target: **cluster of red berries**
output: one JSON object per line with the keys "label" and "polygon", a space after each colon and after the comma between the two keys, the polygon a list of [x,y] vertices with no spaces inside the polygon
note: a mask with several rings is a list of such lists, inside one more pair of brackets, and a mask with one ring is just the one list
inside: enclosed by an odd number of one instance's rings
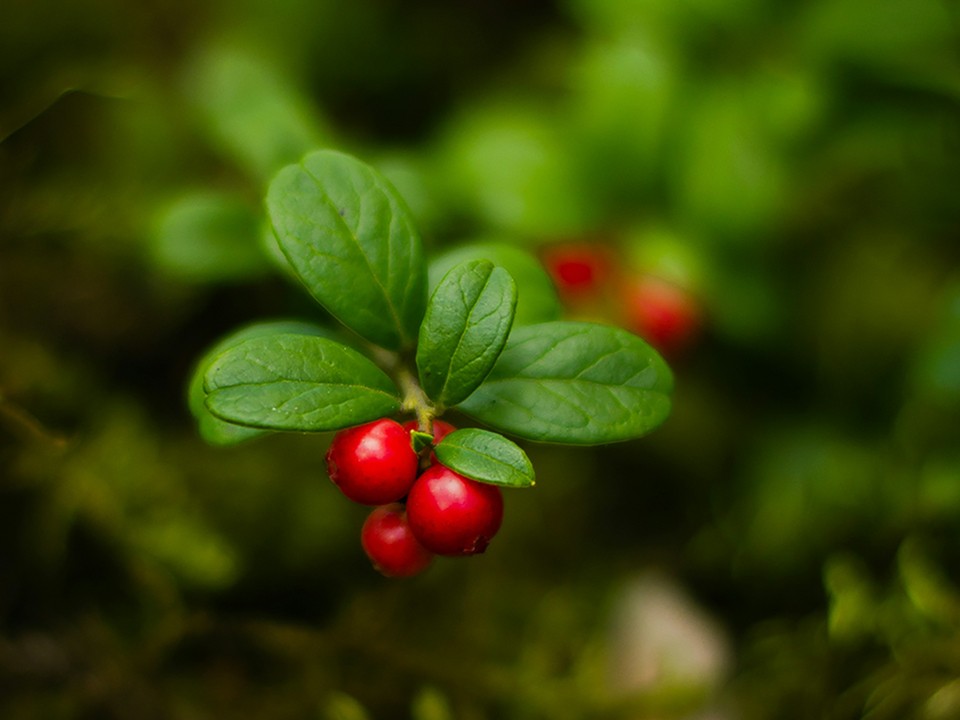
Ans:
{"label": "cluster of red berries", "polygon": [[[482,553],[500,527],[503,514],[502,494],[498,487],[469,479],[440,464],[431,452],[428,467],[421,472],[421,458],[413,447],[411,433],[418,428],[416,421],[401,424],[391,419],[384,418],[337,432],[326,456],[329,476],[347,498],[361,504],[376,506],[364,523],[361,533],[361,544],[376,569],[387,577],[409,577],[425,570],[434,555],[461,556]],[[433,426],[434,445],[455,429],[447,423],[435,419]]]}
{"label": "cluster of red berries", "polygon": [[575,314],[608,318],[639,335],[665,355],[678,356],[693,343],[701,328],[702,312],[699,300],[691,290],[651,272],[633,272],[612,246],[604,243],[564,242],[545,246],[540,255],[567,307]]}

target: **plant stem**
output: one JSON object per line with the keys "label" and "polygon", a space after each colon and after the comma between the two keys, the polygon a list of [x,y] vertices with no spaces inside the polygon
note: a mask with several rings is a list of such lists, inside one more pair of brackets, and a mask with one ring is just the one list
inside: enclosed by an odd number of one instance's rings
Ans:
{"label": "plant stem", "polygon": [[417,417],[419,431],[432,435],[433,429],[433,420],[437,414],[437,410],[423,391],[412,372],[407,367],[400,365],[396,372],[396,379],[402,393],[402,409],[409,412],[414,412]]}
{"label": "plant stem", "polygon": [[43,442],[58,451],[64,450],[68,444],[67,439],[50,431],[36,418],[27,411],[6,398],[0,392],[0,424],[6,425],[12,432],[24,440]]}
{"label": "plant stem", "polygon": [[409,368],[409,364],[397,353],[387,351],[378,347],[371,347],[371,353],[376,363],[393,377],[401,392],[402,400],[402,411],[416,413],[418,424],[418,430],[432,435],[433,429],[433,421],[440,413],[440,409],[433,405],[420,386],[416,376]]}

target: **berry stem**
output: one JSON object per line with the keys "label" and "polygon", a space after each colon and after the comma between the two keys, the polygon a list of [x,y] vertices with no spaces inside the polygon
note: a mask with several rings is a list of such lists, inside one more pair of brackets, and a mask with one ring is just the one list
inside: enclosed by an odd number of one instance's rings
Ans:
{"label": "berry stem", "polygon": [[396,375],[396,379],[402,393],[402,407],[405,411],[414,412],[417,417],[419,431],[433,435],[433,420],[437,414],[437,409],[429,400],[412,373],[405,366],[399,366]]}
{"label": "berry stem", "polygon": [[393,377],[401,392],[402,400],[401,410],[416,414],[418,425],[418,430],[433,435],[433,421],[441,412],[440,408],[434,406],[420,386],[416,376],[398,353],[390,352],[375,346],[371,351],[375,362]]}

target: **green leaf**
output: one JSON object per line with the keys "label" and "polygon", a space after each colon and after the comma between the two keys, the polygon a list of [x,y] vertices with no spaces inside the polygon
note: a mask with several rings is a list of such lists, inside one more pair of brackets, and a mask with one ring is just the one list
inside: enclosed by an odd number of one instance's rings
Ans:
{"label": "green leaf", "polygon": [[514,234],[519,241],[551,237],[576,236],[597,225],[597,208],[577,161],[578,155],[565,131],[542,104],[535,102],[516,102],[492,103],[487,99],[481,104],[468,107],[452,118],[441,142],[447,202],[455,208],[470,214],[485,227],[493,227]]}
{"label": "green leaf", "polygon": [[536,483],[533,466],[523,450],[514,443],[498,433],[480,429],[471,428],[453,431],[435,447],[435,453],[440,463],[469,478],[482,482],[515,488],[530,487]]}
{"label": "green leaf", "polygon": [[247,50],[213,42],[187,67],[187,95],[199,113],[208,137],[218,149],[254,177],[264,181],[287,163],[294,162],[309,150],[321,146],[330,134],[317,109],[308,101],[308,95],[292,83],[286,73]]}
{"label": "green leaf", "polygon": [[411,720],[453,720],[455,716],[447,698],[440,690],[432,686],[424,686],[415,697],[411,706]]}
{"label": "green leaf", "polygon": [[161,270],[181,280],[200,283],[237,280],[263,274],[269,269],[269,264],[259,245],[258,232],[259,219],[257,213],[240,197],[222,192],[201,191],[183,195],[162,209],[158,217],[149,248],[154,262]]}
{"label": "green leaf", "polygon": [[366,422],[393,413],[399,409],[400,401],[392,381],[365,356],[333,340],[294,334],[278,334],[249,339],[229,349],[214,360],[205,376],[206,406],[214,415],[229,422],[259,428],[310,432],[336,430]]}
{"label": "green leaf", "polygon": [[485,260],[477,260],[457,265],[443,279],[431,297],[419,335],[416,359],[422,386],[427,395],[441,406],[453,405],[463,400],[477,388],[493,367],[506,342],[512,325],[517,296],[516,285],[508,272]]}
{"label": "green leaf", "polygon": [[496,365],[484,382],[459,408],[476,419],[498,430],[531,440],[579,445],[597,444],[632,439],[648,433],[665,420],[671,408],[672,374],[663,359],[640,338],[622,329],[586,322],[554,322],[518,327],[513,331]]}
{"label": "green leaf", "polygon": [[286,166],[271,182],[267,196],[268,212],[280,249],[310,293],[336,318],[363,337],[393,351],[414,345],[426,302],[426,269],[421,240],[405,203],[392,186],[371,167],[350,156],[332,151],[319,151],[307,155],[299,164]]}
{"label": "green leaf", "polygon": [[683,138],[683,149],[670,164],[674,195],[685,218],[695,230],[708,227],[715,240],[743,246],[769,241],[777,236],[767,231],[781,214],[786,203],[789,177],[783,155],[772,140],[762,130],[760,114],[752,108],[745,88],[739,85],[718,84],[701,94],[693,110],[672,133]]}
{"label": "green leaf", "polygon": [[236,550],[201,519],[184,511],[179,506],[177,512],[153,512],[130,523],[127,540],[140,555],[151,558],[176,577],[179,583],[185,586],[201,589],[219,589],[227,586],[234,581],[239,573],[239,558]]}
{"label": "green leaf", "polygon": [[328,698],[324,709],[323,720],[369,720],[369,715],[361,703],[351,696],[340,692],[333,692]]}
{"label": "green leaf", "polygon": [[415,452],[419,454],[423,450],[433,445],[433,435],[429,433],[426,433],[415,430],[410,432],[412,446]]}
{"label": "green leaf", "polygon": [[517,300],[514,325],[527,324],[557,320],[561,318],[563,309],[554,285],[542,263],[531,253],[506,242],[485,241],[472,243],[454,248],[433,259],[430,263],[428,271],[429,288],[432,293],[446,273],[460,263],[478,259],[486,259],[507,270],[513,278],[517,286]]}
{"label": "green leaf", "polygon": [[912,375],[913,385],[916,393],[938,404],[947,405],[960,401],[960,282],[948,287],[942,302],[943,306],[934,319],[916,358]]}
{"label": "green leaf", "polygon": [[210,366],[216,358],[230,348],[252,338],[266,336],[271,336],[281,333],[295,333],[325,337],[333,337],[334,333],[328,329],[307,323],[296,321],[273,321],[259,323],[246,327],[227,336],[219,341],[205,353],[195,366],[188,389],[188,404],[191,412],[197,421],[200,435],[207,442],[214,445],[230,445],[265,434],[265,430],[238,425],[224,421],[210,413],[206,406],[206,393],[204,389],[204,377]]}
{"label": "green leaf", "polygon": [[[570,120],[573,131],[571,139],[584,161],[580,172],[583,184],[603,207],[628,207],[638,192],[648,191],[658,176],[674,120],[682,67],[670,42],[642,24],[638,31],[624,34],[595,36],[583,45],[579,58],[571,68]],[[648,3],[632,3],[634,19],[642,12],[634,6]]]}

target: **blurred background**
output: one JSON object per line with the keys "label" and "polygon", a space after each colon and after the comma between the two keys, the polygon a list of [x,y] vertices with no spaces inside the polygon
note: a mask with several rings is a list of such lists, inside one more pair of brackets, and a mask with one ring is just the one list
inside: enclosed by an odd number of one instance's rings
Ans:
{"label": "blurred background", "polygon": [[[956,718],[960,710],[960,10],[949,0],[505,0],[403,3],[398,0],[7,0],[0,34],[0,713],[5,718],[540,719]],[[281,318],[323,321],[321,311],[274,264],[262,239],[264,186],[278,168],[319,146],[352,152],[390,176],[412,208],[431,253],[482,240],[530,252],[553,278],[566,315],[616,323],[643,335],[663,351],[676,373],[675,411],[664,426],[634,443],[584,449],[526,445],[540,480],[534,490],[507,492],[505,525],[485,555],[457,562],[441,560],[417,579],[390,581],[373,572],[358,543],[365,510],[346,501],[324,477],[327,436],[271,435],[224,448],[205,444],[186,405],[193,365],[212,344],[244,324]]]}

